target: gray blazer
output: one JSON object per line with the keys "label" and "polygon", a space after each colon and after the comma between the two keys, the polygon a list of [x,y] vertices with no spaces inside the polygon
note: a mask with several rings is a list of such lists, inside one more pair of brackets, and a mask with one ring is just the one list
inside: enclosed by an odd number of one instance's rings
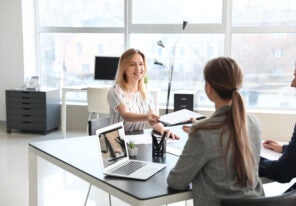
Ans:
{"label": "gray blazer", "polygon": [[[226,159],[227,165],[227,171],[225,168],[222,147],[221,149],[220,139],[221,129],[214,130],[201,130],[189,136],[188,140],[180,157],[174,168],[170,172],[167,181],[169,187],[178,190],[186,189],[192,182],[194,206],[220,206],[220,199],[229,197],[264,196],[263,187],[258,175],[258,163],[254,171],[255,186],[252,188],[243,187],[236,182],[235,172],[231,166],[233,162],[231,152],[230,150]],[[260,156],[261,140],[260,136],[262,131],[256,118],[253,116],[248,115],[249,136],[254,156],[257,164],[259,161]],[[211,117],[203,121],[214,122],[220,122],[225,118],[231,106],[225,106],[218,109]],[[224,148],[228,139],[228,133],[224,133],[222,144]]]}

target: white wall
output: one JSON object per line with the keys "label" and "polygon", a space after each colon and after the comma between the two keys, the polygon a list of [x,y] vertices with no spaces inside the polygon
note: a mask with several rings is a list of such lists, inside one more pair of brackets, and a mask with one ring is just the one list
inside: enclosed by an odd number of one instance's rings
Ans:
{"label": "white wall", "polygon": [[[265,139],[269,138],[278,140],[279,141],[287,142],[290,141],[296,120],[296,112],[279,113],[273,112],[248,111],[249,113],[254,115],[258,118],[261,123],[263,132],[262,134],[262,138]],[[85,131],[88,115],[87,106],[71,105],[67,105],[67,130],[78,130]],[[212,111],[202,111],[198,112],[208,117],[214,112]],[[165,110],[160,110],[160,115],[164,114]]]}
{"label": "white wall", "polygon": [[6,120],[5,99],[5,89],[9,89],[17,87],[23,84],[24,80],[23,52],[22,27],[22,19],[21,4],[21,0],[1,0],[0,3],[0,90],[1,88],[0,97],[0,120]]}
{"label": "white wall", "polygon": [[[265,139],[274,139],[280,141],[286,142],[290,141],[296,120],[296,114],[295,112],[269,111],[255,111],[251,110],[247,112],[256,116],[260,122],[262,127],[262,138]],[[212,114],[212,112],[210,111],[200,111],[200,113],[205,114],[203,115],[208,116]]]}

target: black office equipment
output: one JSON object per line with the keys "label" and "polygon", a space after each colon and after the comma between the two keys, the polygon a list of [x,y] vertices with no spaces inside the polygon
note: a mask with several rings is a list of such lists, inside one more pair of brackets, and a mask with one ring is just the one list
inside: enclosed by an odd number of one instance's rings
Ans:
{"label": "black office equipment", "polygon": [[116,75],[117,70],[120,57],[102,56],[96,56],[95,59],[94,78],[96,80],[114,80]]}

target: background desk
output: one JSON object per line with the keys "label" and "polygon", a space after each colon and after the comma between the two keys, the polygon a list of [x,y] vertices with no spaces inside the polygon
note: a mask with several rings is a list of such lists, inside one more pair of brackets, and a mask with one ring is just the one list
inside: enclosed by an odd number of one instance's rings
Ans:
{"label": "background desk", "polygon": [[[71,86],[63,87],[62,90],[62,98],[61,125],[62,136],[64,139],[67,135],[66,134],[67,121],[66,123],[67,111],[67,93],[72,92],[87,92],[87,89],[88,85],[80,85],[76,86]],[[159,111],[159,102],[160,90],[158,89],[150,89],[150,93],[154,101],[155,105],[155,109],[158,113]],[[100,87],[104,87],[102,84],[101,86],[97,86]],[[93,84],[92,87],[95,87]],[[111,85],[107,86],[110,87],[110,86]]]}
{"label": "background desk", "polygon": [[165,168],[147,180],[143,181],[111,177],[106,177],[102,172],[99,161],[99,150],[96,136],[89,136],[87,137],[81,137],[64,139],[30,143],[29,146],[29,205],[34,206],[38,205],[38,172],[37,157],[40,157],[69,172],[81,178],[87,182],[124,201],[132,205],[150,205],[158,205],[192,199],[191,190],[183,191],[172,191],[167,186],[166,179],[170,170],[175,164],[178,158],[178,157],[167,153],[164,158],[152,158],[152,151],[151,144],[147,144],[139,145],[141,151],[138,156],[138,159],[166,163],[166,168]]}

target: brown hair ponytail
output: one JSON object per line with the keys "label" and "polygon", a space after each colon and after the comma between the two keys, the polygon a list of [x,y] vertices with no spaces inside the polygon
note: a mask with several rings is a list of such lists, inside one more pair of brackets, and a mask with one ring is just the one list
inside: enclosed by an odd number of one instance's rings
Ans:
{"label": "brown hair ponytail", "polygon": [[221,139],[224,132],[229,131],[229,140],[226,147],[225,154],[229,151],[228,148],[232,148],[233,152],[233,161],[232,165],[235,170],[237,175],[237,179],[240,184],[245,186],[254,184],[253,175],[253,168],[255,167],[255,163],[248,135],[246,113],[244,102],[238,90],[241,87],[243,79],[243,75],[239,65],[232,59],[228,57],[219,57],[208,62],[204,70],[204,76],[205,80],[216,92],[220,98],[227,100],[232,100],[230,110],[225,120],[217,124],[210,124],[206,121],[193,128],[192,132],[202,129],[216,129],[221,128],[222,130]]}

